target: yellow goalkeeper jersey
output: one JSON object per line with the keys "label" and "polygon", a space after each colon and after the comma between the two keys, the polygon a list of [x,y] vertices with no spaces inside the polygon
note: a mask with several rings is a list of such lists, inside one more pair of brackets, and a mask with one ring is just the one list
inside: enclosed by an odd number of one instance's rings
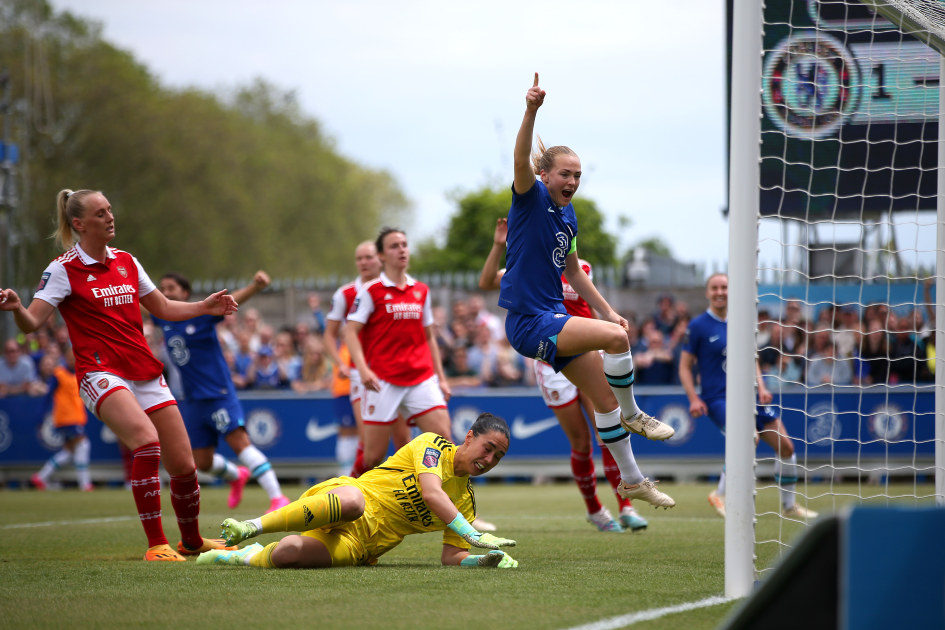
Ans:
{"label": "yellow goalkeeper jersey", "polygon": [[476,510],[474,493],[468,476],[455,476],[453,468],[455,447],[450,441],[435,433],[429,432],[418,436],[377,467],[354,479],[346,477],[336,478],[310,488],[303,496],[309,496],[342,485],[354,485],[363,492],[365,499],[364,515],[355,521],[327,528],[334,531],[344,530],[358,541],[369,558],[366,563],[371,565],[380,556],[399,544],[406,535],[425,532],[444,531],[443,542],[462,549],[469,549],[470,545],[433,514],[422,498],[419,479],[420,473],[432,473],[441,478],[443,489],[462,515],[470,522],[475,518]]}

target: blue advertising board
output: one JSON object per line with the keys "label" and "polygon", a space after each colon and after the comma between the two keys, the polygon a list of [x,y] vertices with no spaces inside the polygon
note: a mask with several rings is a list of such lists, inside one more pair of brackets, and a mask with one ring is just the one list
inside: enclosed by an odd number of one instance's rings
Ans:
{"label": "blue advertising board", "polygon": [[[934,388],[899,387],[861,389],[825,387],[789,390],[781,394],[778,407],[789,432],[797,440],[806,440],[807,447],[797,444],[798,458],[825,459],[840,456],[875,458],[898,457],[932,458],[934,454]],[[333,462],[338,428],[329,396],[284,394],[243,394],[241,398],[251,439],[276,465],[280,462]],[[509,421],[512,439],[506,461],[559,458],[567,460],[571,448],[557,421],[533,388],[457,392],[449,402],[454,438],[461,439],[481,411],[493,412]],[[634,435],[632,448],[639,459],[652,458],[709,458],[720,462],[724,457],[724,437],[708,418],[690,419],[687,400],[680,387],[637,387],[635,395],[640,406],[674,427],[677,435],[665,442],[651,442]],[[39,465],[62,446],[54,432],[44,399],[19,396],[0,399],[0,466]],[[114,434],[93,417],[88,425],[93,461],[118,464],[121,460]],[[222,439],[221,452],[230,454]],[[760,446],[759,455],[768,447]]]}

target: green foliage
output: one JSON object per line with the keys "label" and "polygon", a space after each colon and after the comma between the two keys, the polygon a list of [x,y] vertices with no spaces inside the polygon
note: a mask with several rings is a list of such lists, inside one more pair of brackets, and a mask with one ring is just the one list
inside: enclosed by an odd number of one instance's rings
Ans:
{"label": "green foliage", "polygon": [[16,281],[31,284],[56,252],[48,236],[55,228],[55,195],[62,188],[94,188],[104,191],[116,213],[116,238],[111,245],[133,252],[154,276],[172,269],[196,277],[247,277],[260,267],[277,277],[351,272],[351,253],[358,242],[373,235],[381,224],[401,221],[410,206],[389,172],[366,169],[335,153],[334,142],[323,134],[319,124],[302,114],[295,97],[259,79],[227,98],[196,90],[167,90],[129,54],[100,39],[100,27],[69,14],[56,14],[46,0],[0,0],[0,68],[10,68],[16,101],[13,140],[21,146],[21,200],[13,217],[22,241],[17,253]]}
{"label": "green foliage", "polygon": [[[448,226],[444,245],[440,246],[433,240],[425,241],[417,247],[411,263],[412,270],[416,272],[451,271],[479,271],[492,246],[496,219],[507,216],[512,198],[511,188],[507,186],[495,188],[486,186],[476,190],[464,193],[457,192],[452,195],[458,207]],[[594,201],[578,197],[573,203],[579,226],[578,255],[596,265],[612,265],[615,261],[616,237],[603,231],[604,218]]]}
{"label": "green foliage", "polygon": [[631,252],[635,249],[641,247],[644,249],[653,253],[668,257],[672,257],[672,251],[666,242],[659,237],[653,237],[643,239],[630,247],[628,251]]}

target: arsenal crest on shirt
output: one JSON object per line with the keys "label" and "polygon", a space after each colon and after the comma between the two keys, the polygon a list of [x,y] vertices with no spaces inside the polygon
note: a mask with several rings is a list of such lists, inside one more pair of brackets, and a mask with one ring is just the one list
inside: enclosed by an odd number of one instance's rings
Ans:
{"label": "arsenal crest on shirt", "polygon": [[127,272],[124,266],[120,265],[119,264],[116,268],[116,269],[121,276],[125,278],[129,277],[128,276]]}

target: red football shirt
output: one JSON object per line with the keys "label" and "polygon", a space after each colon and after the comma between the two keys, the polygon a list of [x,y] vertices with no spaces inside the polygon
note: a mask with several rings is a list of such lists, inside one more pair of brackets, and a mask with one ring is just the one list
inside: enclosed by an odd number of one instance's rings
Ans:
{"label": "red football shirt", "polygon": [[150,380],[162,375],[163,364],[154,357],[144,336],[139,298],[155,290],[155,286],[136,259],[129,253],[108,247],[106,263],[98,263],[77,245],[50,263],[44,272],[34,297],[57,307],[67,326],[76,361],[75,369],[78,380],[91,371],[105,371],[131,381]]}
{"label": "red football shirt", "polygon": [[[345,322],[349,314],[353,309],[356,296],[363,283],[359,276],[354,281],[341,286],[336,290],[331,299],[331,304],[329,312],[325,316],[327,320]],[[355,368],[353,361],[349,357],[348,364],[350,368]]]}
{"label": "red football shirt", "polygon": [[364,324],[359,336],[368,365],[380,379],[398,386],[414,386],[435,374],[431,354],[427,341],[425,329],[433,324],[432,308],[429,301],[429,287],[408,275],[406,284],[402,289],[393,284],[383,272],[379,278],[364,284],[357,294],[353,310],[348,314],[348,319]]}
{"label": "red football shirt", "polygon": [[[563,294],[563,304],[568,313],[574,316],[593,318],[594,314],[588,303],[575,291],[562,274]],[[579,259],[579,263],[587,275],[592,279],[592,269],[590,264],[583,259]]]}

